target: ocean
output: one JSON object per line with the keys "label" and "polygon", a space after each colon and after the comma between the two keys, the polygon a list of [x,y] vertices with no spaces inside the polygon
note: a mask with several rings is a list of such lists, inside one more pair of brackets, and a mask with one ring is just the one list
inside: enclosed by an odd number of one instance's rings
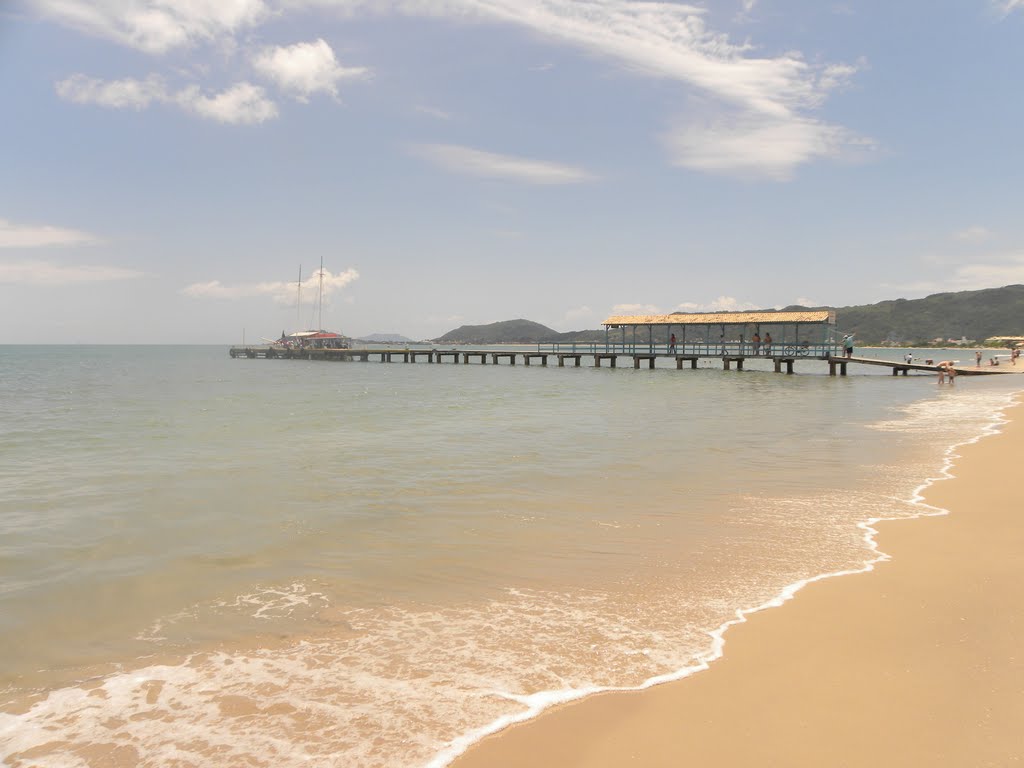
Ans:
{"label": "ocean", "polygon": [[[699,671],[722,651],[722,629],[749,611],[778,603],[808,579],[865,569],[878,558],[868,526],[873,520],[933,513],[916,496],[922,485],[943,475],[954,447],[991,431],[1024,381],[1014,376],[963,377],[941,386],[932,375],[889,376],[888,369],[852,366],[848,377],[828,377],[825,362],[798,361],[795,376],[772,373],[762,360],[729,372],[708,363],[696,370],[581,368],[230,359],[226,346],[0,346],[0,761],[6,766],[312,766],[441,768],[481,736],[561,702],[606,689],[639,688]],[[866,353],[901,359],[899,351]]]}

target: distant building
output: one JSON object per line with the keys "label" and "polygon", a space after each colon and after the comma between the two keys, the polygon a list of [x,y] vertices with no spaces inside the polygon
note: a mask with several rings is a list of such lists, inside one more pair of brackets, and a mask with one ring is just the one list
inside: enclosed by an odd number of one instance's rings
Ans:
{"label": "distant building", "polygon": [[994,336],[986,339],[983,343],[987,346],[1000,346],[1011,347],[1024,346],[1024,336]]}

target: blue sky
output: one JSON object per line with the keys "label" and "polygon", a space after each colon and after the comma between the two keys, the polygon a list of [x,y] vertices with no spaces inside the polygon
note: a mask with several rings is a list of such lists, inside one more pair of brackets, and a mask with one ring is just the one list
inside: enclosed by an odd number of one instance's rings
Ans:
{"label": "blue sky", "polygon": [[[0,4],[0,343],[228,343],[313,325],[320,259],[326,269],[323,326],[354,335],[389,332],[430,339],[456,326],[525,317],[561,330],[597,327],[608,314],[763,308],[799,303],[839,306],[1024,282],[1024,226],[1021,214],[1024,41],[1024,0],[861,2],[745,0],[699,3],[596,0],[16,0]],[[296,305],[299,266],[306,284]]]}

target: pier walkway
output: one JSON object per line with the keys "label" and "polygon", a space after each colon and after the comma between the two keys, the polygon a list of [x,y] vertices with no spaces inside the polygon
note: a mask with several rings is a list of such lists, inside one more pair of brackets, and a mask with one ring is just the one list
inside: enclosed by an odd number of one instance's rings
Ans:
{"label": "pier walkway", "polygon": [[[271,345],[230,347],[231,358],[295,359],[392,363],[400,359],[410,365],[425,357],[428,364],[442,363],[496,365],[503,363],[547,366],[550,357],[556,359],[560,368],[568,361],[580,368],[585,358],[592,360],[594,367],[619,367],[620,358],[631,362],[634,369],[653,369],[661,358],[674,362],[677,370],[698,368],[699,360],[720,361],[723,369],[742,371],[747,360],[771,361],[774,371],[793,374],[795,362],[816,360],[827,364],[830,376],[846,376],[850,364],[889,367],[895,376],[912,372],[938,373],[941,360],[918,362],[893,361],[876,358],[842,356],[834,310],[771,311],[612,316],[604,321],[604,341],[540,343],[530,349],[490,348],[457,349],[453,347],[415,348],[375,347],[341,348],[312,344],[297,346]],[[1024,366],[955,366],[956,374],[977,375],[1024,372]]]}
{"label": "pier walkway", "polygon": [[[673,362],[677,370],[698,368],[699,360],[720,361],[724,370],[743,371],[746,361],[770,361],[775,372],[793,373],[796,361],[819,361],[827,364],[830,376],[846,376],[850,364],[889,367],[893,376],[906,375],[910,372],[938,373],[938,365],[921,362],[906,362],[863,357],[841,357],[835,345],[819,345],[803,347],[784,346],[777,350],[760,350],[755,355],[749,343],[689,344],[671,349],[666,345],[642,345],[566,344],[539,344],[535,349],[512,350],[505,348],[374,348],[283,348],[275,345],[233,346],[229,351],[231,358],[314,360],[344,362],[416,363],[425,360],[427,364],[494,365],[538,364],[547,367],[550,359],[557,360],[557,367],[580,367],[585,359],[592,361],[593,367],[621,367],[620,361],[635,369],[654,369],[658,359]],[[1024,373],[1024,366],[988,366],[980,367],[955,365],[958,375],[978,375]]]}
{"label": "pier walkway", "polygon": [[[839,369],[841,375],[846,375],[846,364],[857,364],[888,367],[892,369],[892,375],[908,375],[909,371],[915,371],[931,373],[937,373],[939,369],[935,362],[920,362],[888,361],[875,358],[853,357],[831,357],[829,361],[831,375],[835,375],[835,369]],[[953,368],[958,375],[965,375],[969,376],[980,375],[1024,373],[1024,365],[1020,366],[1005,365],[991,366],[962,365],[959,361],[954,361]]]}

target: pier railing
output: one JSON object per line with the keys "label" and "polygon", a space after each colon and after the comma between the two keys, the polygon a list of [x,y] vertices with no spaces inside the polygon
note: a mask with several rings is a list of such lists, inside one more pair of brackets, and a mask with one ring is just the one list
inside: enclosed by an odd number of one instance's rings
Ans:
{"label": "pier railing", "polygon": [[842,354],[840,345],[828,343],[810,343],[774,342],[770,344],[746,342],[710,342],[704,341],[679,343],[673,346],[667,343],[657,343],[619,342],[542,342],[537,344],[538,353],[567,354],[621,354],[626,355],[649,354],[670,356],[674,355],[704,357],[769,357],[826,359]]}

